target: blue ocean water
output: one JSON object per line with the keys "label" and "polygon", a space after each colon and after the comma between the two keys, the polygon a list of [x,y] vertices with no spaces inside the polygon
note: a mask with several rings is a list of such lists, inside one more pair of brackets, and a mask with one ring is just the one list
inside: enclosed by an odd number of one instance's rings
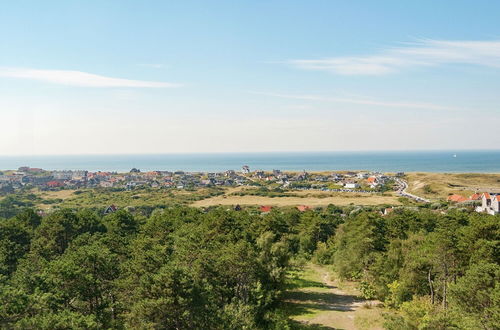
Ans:
{"label": "blue ocean water", "polygon": [[28,166],[52,170],[77,169],[125,172],[135,167],[142,171],[159,170],[207,171],[212,172],[231,169],[240,170],[242,165],[249,165],[252,170],[270,170],[274,169],[299,171],[300,170],[314,171],[327,170],[369,170],[387,172],[401,171],[408,172],[414,171],[425,172],[465,172],[500,173],[500,150],[494,151],[405,151],[351,152],[290,152],[256,153],[170,154],[135,155],[88,155],[66,156],[0,156],[0,169],[16,169],[21,166]]}

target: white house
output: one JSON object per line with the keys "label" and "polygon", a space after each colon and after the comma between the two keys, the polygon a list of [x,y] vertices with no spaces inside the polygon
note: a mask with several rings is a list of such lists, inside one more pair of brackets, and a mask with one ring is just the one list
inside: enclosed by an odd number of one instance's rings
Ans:
{"label": "white house", "polygon": [[365,172],[358,172],[360,173],[356,173],[358,174],[356,175],[358,179],[365,179],[369,177],[369,174]]}
{"label": "white house", "polygon": [[481,202],[482,202],[481,206],[476,207],[476,212],[485,212],[492,215],[499,214],[500,212],[500,194],[494,195],[490,194],[486,192],[481,195]]}
{"label": "white house", "polygon": [[[491,203],[491,213],[495,214],[499,214],[500,212],[500,195],[495,195],[492,200]],[[489,211],[488,213],[490,213]]]}
{"label": "white house", "polygon": [[344,184],[344,187],[348,189],[355,189],[360,187],[360,185],[356,183],[350,182],[348,182]]}

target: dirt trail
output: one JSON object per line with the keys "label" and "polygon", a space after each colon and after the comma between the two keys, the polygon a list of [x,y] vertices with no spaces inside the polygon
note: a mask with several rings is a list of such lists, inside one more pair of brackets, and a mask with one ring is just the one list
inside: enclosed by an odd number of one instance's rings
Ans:
{"label": "dirt trail", "polygon": [[[288,302],[293,305],[291,308],[296,310],[296,314],[292,318],[298,323],[296,328],[303,329],[382,329],[381,322],[380,309],[375,306],[379,303],[376,301],[369,301],[359,297],[352,289],[344,290],[340,289],[335,281],[331,279],[331,274],[326,268],[315,265],[309,265],[307,268],[307,286],[291,292]],[[310,281],[314,278],[317,281]],[[370,308],[365,307],[370,304]]]}

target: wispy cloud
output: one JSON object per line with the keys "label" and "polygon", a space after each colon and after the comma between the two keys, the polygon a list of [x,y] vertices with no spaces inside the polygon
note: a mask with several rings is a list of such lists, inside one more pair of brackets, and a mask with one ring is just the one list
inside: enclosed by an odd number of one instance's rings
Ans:
{"label": "wispy cloud", "polygon": [[120,87],[143,88],[164,88],[181,87],[182,84],[163,82],[123,79],[110,77],[78,71],[64,70],[47,70],[24,68],[20,68],[0,67],[0,77],[36,80],[56,84],[72,86],[105,88],[108,87]]}
{"label": "wispy cloud", "polygon": [[438,110],[452,110],[456,108],[446,106],[426,103],[406,102],[396,102],[375,100],[363,98],[354,98],[329,97],[317,95],[306,95],[300,94],[298,95],[292,94],[270,93],[264,92],[249,92],[255,94],[276,97],[290,99],[327,102],[336,103],[344,103],[364,105],[377,106],[391,107],[402,108],[423,109]]}
{"label": "wispy cloud", "polygon": [[435,40],[423,40],[415,43],[406,44],[406,46],[390,48],[373,55],[359,56],[337,57],[322,59],[300,59],[287,61],[291,64],[302,69],[328,71],[336,74],[347,75],[381,75],[400,71],[404,69],[413,67],[432,66],[447,64],[462,64],[477,65],[500,68],[500,41],[457,41]]}

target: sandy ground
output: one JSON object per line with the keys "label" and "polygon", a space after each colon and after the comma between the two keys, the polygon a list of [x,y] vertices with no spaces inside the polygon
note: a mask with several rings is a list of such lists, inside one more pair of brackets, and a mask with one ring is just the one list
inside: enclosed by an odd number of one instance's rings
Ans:
{"label": "sandy ground", "polygon": [[42,197],[46,199],[63,199],[63,200],[73,196],[74,191],[76,190],[61,190],[59,191],[37,191],[36,193],[40,195]]}
{"label": "sandy ground", "polygon": [[386,196],[367,194],[344,193],[346,194],[321,198],[315,197],[307,197],[303,198],[299,197],[273,197],[275,198],[259,196],[233,196],[223,195],[209,198],[195,202],[190,205],[197,207],[204,207],[216,205],[262,205],[285,206],[307,205],[312,207],[319,206],[325,206],[331,204],[343,206],[352,204],[359,205],[379,205],[386,204],[399,205],[400,203],[395,195]]}
{"label": "sandy ground", "polygon": [[467,197],[476,192],[496,192],[500,193],[500,174],[459,173],[455,174],[441,173],[407,173],[408,192],[420,196],[431,199],[446,199],[449,194],[459,194]]}

